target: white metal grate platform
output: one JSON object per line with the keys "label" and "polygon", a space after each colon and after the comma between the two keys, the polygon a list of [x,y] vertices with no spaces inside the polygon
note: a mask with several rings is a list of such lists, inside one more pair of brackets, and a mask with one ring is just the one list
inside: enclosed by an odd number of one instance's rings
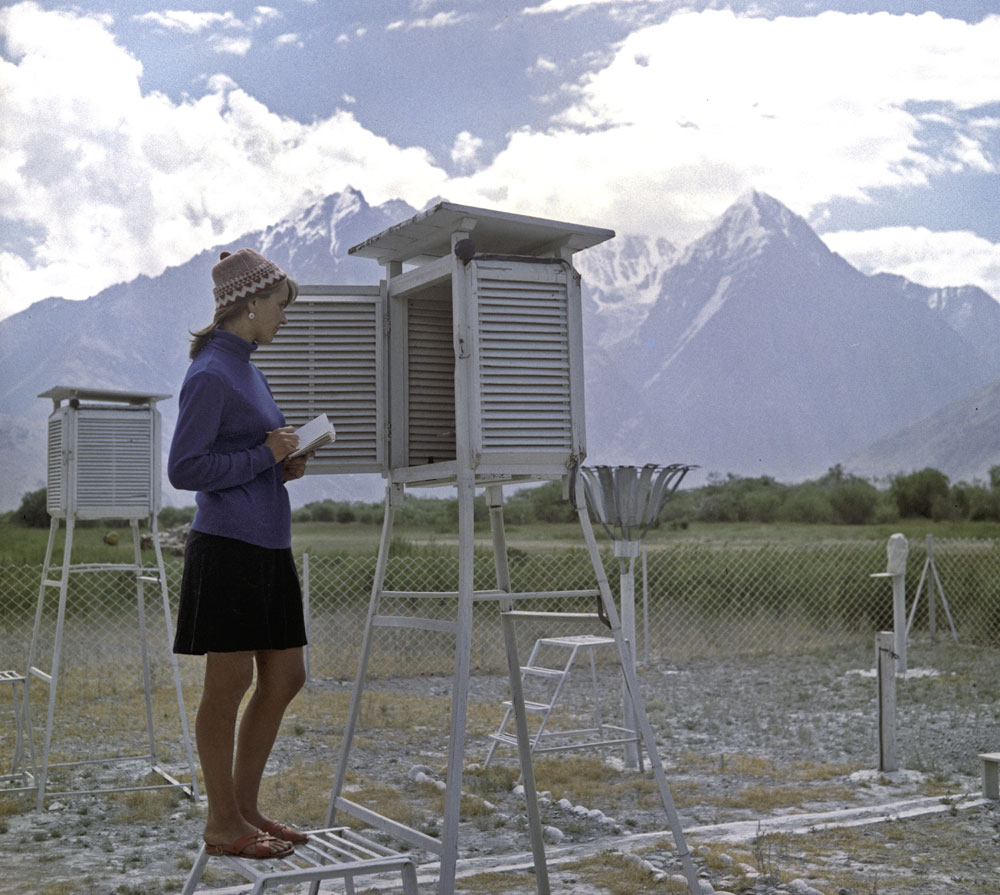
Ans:
{"label": "white metal grate platform", "polygon": [[[283,859],[252,859],[227,856],[213,858],[216,863],[223,863],[252,883],[251,895],[259,895],[271,883],[319,882],[325,880],[342,880],[347,895],[355,895],[354,879],[360,876],[400,872],[403,895],[417,895],[417,878],[413,859],[372,841],[345,826],[308,831],[309,842],[296,845],[294,853]],[[194,895],[210,857],[203,847],[182,891],[182,895]]]}

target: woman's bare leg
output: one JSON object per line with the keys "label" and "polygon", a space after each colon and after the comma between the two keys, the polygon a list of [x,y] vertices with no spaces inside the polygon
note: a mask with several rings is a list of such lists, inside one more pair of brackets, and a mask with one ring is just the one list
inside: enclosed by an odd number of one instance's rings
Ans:
{"label": "woman's bare leg", "polygon": [[212,844],[228,844],[255,830],[254,826],[245,819],[240,812],[235,795],[233,775],[233,758],[236,722],[240,703],[253,679],[253,654],[249,652],[219,653],[207,653],[204,687],[196,719],[196,738],[208,801],[208,817],[204,834],[205,842]]}
{"label": "woman's bare leg", "polygon": [[286,708],[305,683],[305,673],[302,648],[256,651],[257,681],[255,689],[240,721],[233,775],[234,800],[244,820],[251,825],[260,826],[268,820],[258,809],[260,783]]}

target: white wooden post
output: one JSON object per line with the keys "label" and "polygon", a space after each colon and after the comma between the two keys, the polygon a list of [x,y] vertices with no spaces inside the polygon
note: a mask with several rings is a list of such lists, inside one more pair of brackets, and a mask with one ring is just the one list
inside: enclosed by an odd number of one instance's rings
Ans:
{"label": "white wooden post", "polygon": [[908,541],[903,534],[897,533],[890,536],[887,546],[887,572],[892,576],[893,596],[893,619],[897,660],[896,668],[899,673],[905,674],[907,670],[907,642],[905,592],[905,576],[908,551]]}
{"label": "white wooden post", "polygon": [[905,585],[906,564],[908,553],[908,541],[902,533],[894,533],[887,541],[887,570],[883,573],[873,573],[869,577],[878,578],[890,578],[892,582],[893,598],[893,621],[895,645],[895,653],[897,657],[897,671],[903,675],[907,671],[907,627]]}
{"label": "white wooden post", "polygon": [[876,636],[876,659],[878,696],[879,771],[891,772],[899,769],[896,745],[896,671],[894,647],[895,638],[893,632],[879,632]]}

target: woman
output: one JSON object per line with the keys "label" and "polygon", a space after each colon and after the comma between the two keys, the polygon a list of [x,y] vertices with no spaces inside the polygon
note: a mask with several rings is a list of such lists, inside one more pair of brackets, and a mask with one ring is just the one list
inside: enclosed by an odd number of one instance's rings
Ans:
{"label": "woman", "polygon": [[[257,345],[270,343],[286,320],[285,310],[297,295],[298,285],[275,264],[249,248],[224,254],[212,270],[216,314],[211,324],[193,335],[190,365],[180,393],[178,418],[168,461],[168,479],[177,488],[196,491],[197,512],[188,537],[174,652],[206,656],[204,688],[196,719],[196,738],[209,806],[204,838],[209,854],[259,858],[284,857],[308,837],[293,828],[267,819],[258,808],[259,785],[285,709],[305,682],[303,647],[306,642],[301,593],[291,549],[291,512],[284,482],[303,476],[308,455],[290,459],[298,440],[274,401],[265,377],[249,360]],[[238,708],[252,681],[256,664],[257,684],[236,730]]]}

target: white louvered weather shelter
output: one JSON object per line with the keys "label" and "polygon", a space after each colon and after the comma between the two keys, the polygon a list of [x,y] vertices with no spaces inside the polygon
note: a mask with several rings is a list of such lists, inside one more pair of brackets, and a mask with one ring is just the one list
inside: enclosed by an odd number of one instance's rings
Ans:
{"label": "white louvered weather shelter", "polygon": [[255,362],[266,372],[278,403],[294,425],[325,411],[335,422],[338,439],[308,466],[309,473],[392,471],[392,481],[410,484],[454,482],[461,469],[473,470],[477,482],[559,478],[585,454],[580,277],[571,265],[572,254],[613,237],[613,231],[440,202],[429,210],[350,249],[351,254],[376,259],[386,271],[380,287],[304,287],[279,340],[256,353]]}
{"label": "white louvered weather shelter", "polygon": [[[145,619],[144,585],[151,584],[160,590],[167,638],[171,640],[172,622],[164,564],[157,531],[161,489],[161,423],[157,403],[170,395],[63,386],[57,386],[39,395],[54,402],[48,422],[47,457],[47,507],[51,522],[26,673],[29,736],[33,736],[30,721],[30,684],[35,679],[50,687],[41,762],[37,780],[37,806],[41,810],[49,783],[50,768],[111,761],[143,760],[166,782],[153,785],[128,785],[124,789],[181,788],[194,797],[198,791],[177,660],[169,649],[190,783],[181,783],[159,764],[156,754],[151,678]],[[147,754],[96,758],[59,765],[50,764],[64,630],[72,576],[123,573],[134,578],[139,627],[148,750]],[[127,521],[133,537],[130,561],[101,563],[73,563],[74,528],[77,520],[113,519]],[[49,671],[40,667],[45,609],[51,594],[58,593]],[[143,559],[139,523],[147,520],[156,563]],[[66,523],[61,561],[53,554],[62,521]],[[51,795],[84,794],[80,789],[68,789]]]}
{"label": "white louvered weather shelter", "polygon": [[38,396],[53,399],[54,408],[48,420],[47,487],[47,509],[50,517],[62,519],[73,516],[79,519],[145,519],[160,512],[161,425],[156,403],[170,396],[56,386]]}
{"label": "white louvered weather shelter", "polygon": [[[549,889],[514,626],[517,619],[534,619],[542,624],[599,623],[599,612],[537,612],[514,609],[533,600],[600,601],[612,632],[637,724],[633,739],[647,750],[692,893],[700,890],[656,750],[656,746],[584,502],[581,477],[571,475],[585,459],[581,286],[572,255],[614,237],[610,230],[442,202],[350,249],[351,254],[376,260],[385,271],[378,287],[303,286],[279,337],[254,355],[289,423],[299,426],[320,413],[329,414],[338,436],[307,465],[307,474],[379,472],[386,478],[385,516],[355,685],[326,820],[329,828],[343,812],[400,840],[440,855],[439,894],[452,895],[455,887],[474,603],[496,604],[504,634],[537,892],[546,895]],[[375,812],[345,787],[375,633],[409,628],[454,638],[455,655],[444,815],[439,839]],[[502,485],[547,479],[574,479],[578,510],[598,587],[579,591],[512,592],[503,527]],[[390,591],[384,588],[394,515],[410,486],[457,485],[459,526],[457,590],[447,592]],[[497,587],[474,590],[474,495],[483,486],[490,513]],[[204,863],[200,858],[183,892],[193,892]],[[440,617],[442,604],[456,607],[450,616]]]}

